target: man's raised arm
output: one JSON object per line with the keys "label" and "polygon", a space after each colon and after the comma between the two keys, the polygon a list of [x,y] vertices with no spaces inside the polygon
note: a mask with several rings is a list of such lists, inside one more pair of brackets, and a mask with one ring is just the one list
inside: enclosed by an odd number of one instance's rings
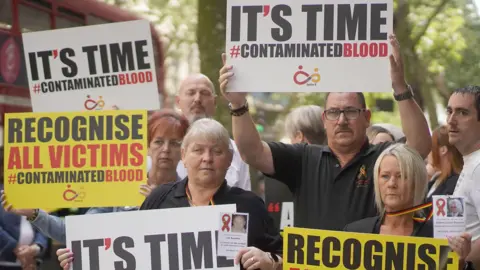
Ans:
{"label": "man's raised arm", "polygon": [[228,81],[234,74],[233,67],[225,64],[225,54],[222,54],[222,59],[224,65],[220,71],[220,75],[219,80],[221,91],[224,96],[230,103],[232,114],[232,128],[234,140],[243,159],[247,164],[264,173],[271,175],[275,173],[272,155],[270,148],[266,143],[262,141],[251,116],[248,110],[248,105],[246,101],[246,93],[230,92],[226,92]]}
{"label": "man's raised arm", "polygon": [[395,98],[398,102],[403,131],[407,140],[407,144],[418,151],[423,158],[427,157],[431,150],[431,137],[428,124],[422,110],[412,97],[411,88],[406,84],[404,76],[404,67],[400,52],[400,46],[394,35],[390,35],[390,40],[393,50],[393,55],[390,56],[391,72],[392,84],[394,91]]}

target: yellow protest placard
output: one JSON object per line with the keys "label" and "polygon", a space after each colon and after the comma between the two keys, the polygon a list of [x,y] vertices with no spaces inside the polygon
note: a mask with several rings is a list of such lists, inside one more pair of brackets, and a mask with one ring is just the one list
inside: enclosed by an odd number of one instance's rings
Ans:
{"label": "yellow protest placard", "polygon": [[287,227],[284,231],[284,252],[283,257],[284,269],[295,270],[332,269],[364,269],[368,270],[381,269],[407,269],[411,270],[422,269],[458,269],[458,256],[449,248],[447,240],[418,237],[411,237],[341,232],[296,228]]}
{"label": "yellow protest placard", "polygon": [[52,208],[134,206],[140,205],[145,198],[138,192],[140,184],[146,183],[147,131],[147,111],[117,111],[47,113],[24,113],[6,114],[4,139],[5,157],[5,190],[8,202],[16,208]]}

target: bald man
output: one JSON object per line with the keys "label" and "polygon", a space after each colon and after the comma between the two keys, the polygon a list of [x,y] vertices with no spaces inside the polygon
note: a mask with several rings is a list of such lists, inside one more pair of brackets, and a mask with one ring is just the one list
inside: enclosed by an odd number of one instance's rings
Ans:
{"label": "bald man", "polygon": [[215,114],[216,100],[214,86],[209,78],[202,74],[193,74],[183,80],[180,85],[179,91],[175,99],[176,105],[190,122],[191,124],[195,121],[207,117],[211,117]]}
{"label": "bald man", "polygon": [[[181,83],[180,88],[175,101],[177,106],[182,112],[185,117],[192,123],[197,120],[208,117],[209,118],[214,116],[216,107],[216,100],[215,87],[209,78],[202,74],[193,74],[184,79]],[[243,161],[233,140],[231,140],[234,150],[232,164],[227,172],[226,179],[229,185],[241,188],[245,190],[251,190],[251,185],[249,169],[248,165]],[[180,161],[177,168],[178,176],[183,179],[187,174],[182,161]]]}

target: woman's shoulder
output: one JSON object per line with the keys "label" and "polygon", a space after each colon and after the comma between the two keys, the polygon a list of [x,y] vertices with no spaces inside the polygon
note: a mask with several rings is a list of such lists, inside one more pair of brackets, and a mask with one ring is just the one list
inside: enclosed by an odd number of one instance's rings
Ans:
{"label": "woman's shoulder", "polygon": [[140,208],[140,210],[158,209],[162,203],[171,192],[175,190],[178,185],[182,184],[182,182],[187,180],[183,180],[179,182],[168,183],[164,184],[158,186],[154,189],[151,192],[147,197]]}
{"label": "woman's shoulder", "polygon": [[349,232],[370,233],[374,233],[376,224],[378,223],[380,217],[378,216],[374,216],[376,217],[371,217],[362,219],[351,223],[346,225],[344,229],[345,232]]}

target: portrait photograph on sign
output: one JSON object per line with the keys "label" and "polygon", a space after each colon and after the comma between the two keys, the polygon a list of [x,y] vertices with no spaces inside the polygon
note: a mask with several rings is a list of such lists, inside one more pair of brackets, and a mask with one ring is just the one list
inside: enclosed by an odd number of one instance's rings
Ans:
{"label": "portrait photograph on sign", "polygon": [[434,234],[434,238],[446,238],[452,235],[460,235],[465,231],[466,227],[466,218],[464,212],[465,206],[465,202],[463,197],[456,196],[438,195],[432,196],[433,202],[433,212]]}

